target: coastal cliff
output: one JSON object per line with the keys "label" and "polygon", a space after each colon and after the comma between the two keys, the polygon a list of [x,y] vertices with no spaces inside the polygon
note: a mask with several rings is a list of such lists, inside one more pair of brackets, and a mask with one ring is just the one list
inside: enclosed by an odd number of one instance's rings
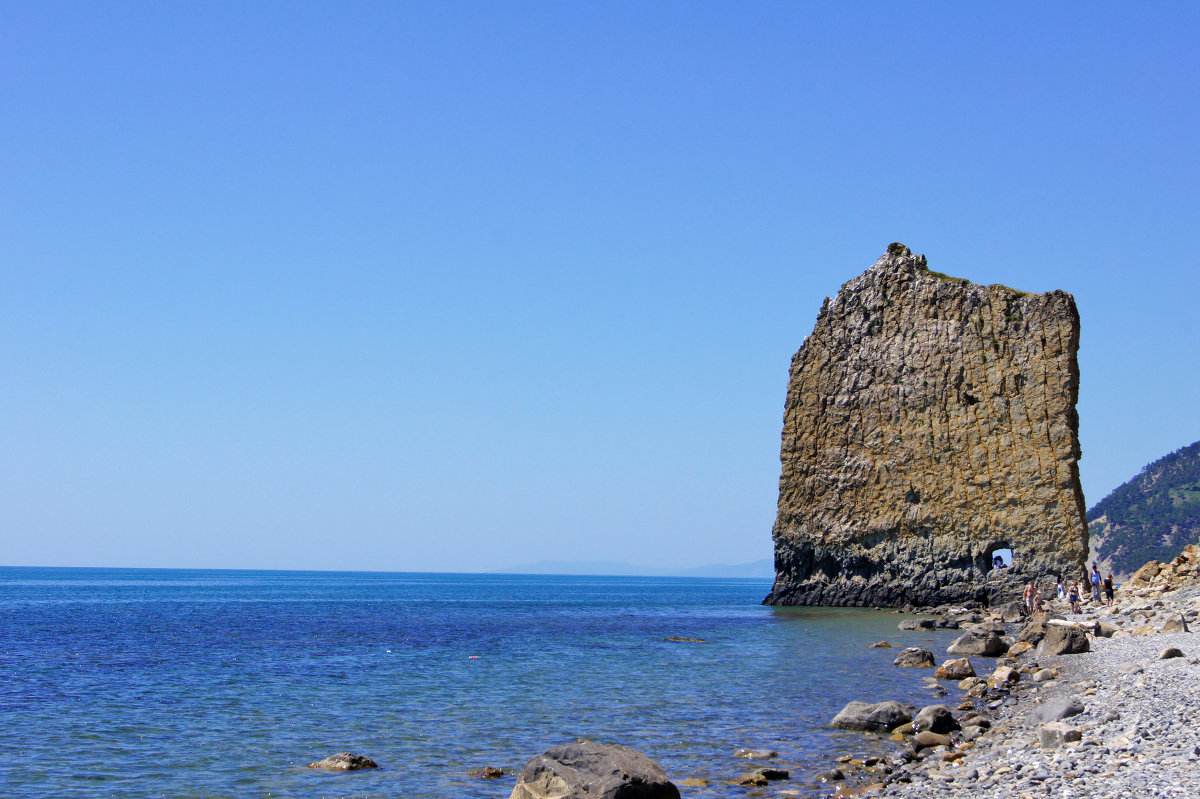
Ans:
{"label": "coastal cliff", "polygon": [[[776,575],[767,605],[895,605],[1012,599],[1023,580],[1046,576],[1082,579],[1088,548],[1085,508],[1078,475],[1077,417],[1079,318],[1072,296],[1059,290],[1035,295],[998,285],[984,286],[930,271],[924,258],[895,243],[882,258],[824,302],[814,328],[792,360],[784,415],[778,512],[773,531]],[[992,570],[992,553],[999,548],[1013,550],[1013,568]]]}

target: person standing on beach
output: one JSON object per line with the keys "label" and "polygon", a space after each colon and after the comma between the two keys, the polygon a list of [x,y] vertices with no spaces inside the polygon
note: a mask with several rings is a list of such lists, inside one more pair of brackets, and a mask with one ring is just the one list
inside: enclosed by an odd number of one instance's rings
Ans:
{"label": "person standing on beach", "polygon": [[1078,583],[1073,583],[1068,594],[1068,599],[1070,603],[1072,613],[1080,613],[1080,593]]}
{"label": "person standing on beach", "polygon": [[1056,595],[1058,600],[1060,601],[1064,600],[1066,593],[1063,582],[1061,578],[1058,578],[1056,586]]}
{"label": "person standing on beach", "polygon": [[1115,591],[1114,582],[1112,572],[1105,579],[1103,583],[1104,592],[1107,600],[1106,604],[1111,607],[1114,601]]}
{"label": "person standing on beach", "polygon": [[1095,603],[1099,604],[1101,601],[1101,594],[1100,592],[1102,579],[1097,565],[1093,563],[1093,567],[1090,579],[1092,587],[1092,598]]}
{"label": "person standing on beach", "polygon": [[1023,593],[1023,601],[1027,615],[1032,615],[1033,611],[1033,598],[1035,590],[1035,586],[1033,582],[1029,582],[1026,586]]}

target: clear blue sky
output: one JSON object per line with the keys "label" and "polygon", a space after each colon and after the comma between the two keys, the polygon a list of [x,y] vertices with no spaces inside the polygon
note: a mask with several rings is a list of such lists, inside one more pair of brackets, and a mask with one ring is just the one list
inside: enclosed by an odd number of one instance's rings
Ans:
{"label": "clear blue sky", "polygon": [[1089,506],[1156,457],[1198,439],[1200,109],[1200,6],[1182,3],[829,3],[437,2],[421,3],[2,3],[0,8],[0,562],[8,564],[485,571],[545,557],[685,567],[769,558],[779,469],[779,438],[789,359],[811,328],[821,301],[898,239],[928,256],[931,269],[1030,290],[1074,293],[1082,315],[1081,470]]}

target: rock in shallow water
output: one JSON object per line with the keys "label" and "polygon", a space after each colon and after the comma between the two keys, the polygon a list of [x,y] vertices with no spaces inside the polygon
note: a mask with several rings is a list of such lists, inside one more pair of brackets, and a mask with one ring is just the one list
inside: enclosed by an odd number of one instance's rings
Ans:
{"label": "rock in shallow water", "polygon": [[975,655],[989,657],[994,657],[1005,654],[1010,646],[997,633],[990,631],[971,631],[957,638],[947,649],[947,654],[958,655]]}
{"label": "rock in shallow water", "polygon": [[532,758],[525,766],[509,799],[679,799],[679,790],[670,782],[663,768],[641,752],[617,745],[609,745],[582,740],[575,743],[554,747]]}
{"label": "rock in shallow water", "polygon": [[308,768],[335,770],[357,770],[371,768],[378,768],[377,763],[368,758],[346,752],[329,756],[319,761],[308,764]]}
{"label": "rock in shallow water", "polygon": [[940,680],[961,680],[976,676],[976,673],[968,658],[964,657],[945,661],[935,672],[935,677]]}
{"label": "rock in shallow water", "polygon": [[928,650],[917,647],[908,647],[895,658],[893,662],[895,666],[905,668],[932,668],[936,663],[933,653]]}
{"label": "rock in shallow water", "polygon": [[751,759],[766,759],[778,757],[778,752],[774,750],[760,750],[741,748],[734,752],[735,757]]}
{"label": "rock in shallow water", "polygon": [[885,733],[911,721],[912,717],[904,705],[896,701],[891,700],[872,704],[859,701],[851,701],[839,712],[831,722],[831,726],[841,729]]}
{"label": "rock in shallow water", "polygon": [[921,709],[913,720],[913,729],[941,734],[961,729],[959,722],[954,717],[949,709],[943,705],[930,705]]}

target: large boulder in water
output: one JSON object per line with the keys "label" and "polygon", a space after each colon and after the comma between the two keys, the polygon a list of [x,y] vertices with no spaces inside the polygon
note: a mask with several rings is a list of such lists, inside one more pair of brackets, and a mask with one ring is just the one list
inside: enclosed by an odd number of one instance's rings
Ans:
{"label": "large boulder in water", "polygon": [[928,650],[917,647],[908,647],[895,658],[893,662],[895,666],[905,668],[931,668],[935,666],[936,662],[933,653]]}
{"label": "large boulder in water", "polygon": [[524,767],[509,799],[680,799],[679,791],[669,780],[663,768],[642,753],[619,745],[609,745],[582,740],[573,743],[554,747],[531,759]]}
{"label": "large boulder in water", "polygon": [[859,701],[851,701],[839,712],[831,722],[831,726],[841,729],[885,733],[911,721],[912,717],[904,705],[896,701],[885,701],[873,704]]}

